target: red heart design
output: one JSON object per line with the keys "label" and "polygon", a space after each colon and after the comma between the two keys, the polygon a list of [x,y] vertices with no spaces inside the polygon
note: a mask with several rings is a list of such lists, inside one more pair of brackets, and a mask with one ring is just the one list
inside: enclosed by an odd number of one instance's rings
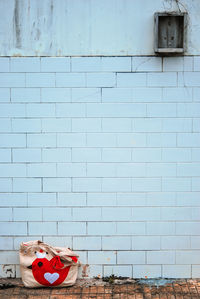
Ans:
{"label": "red heart design", "polygon": [[59,256],[54,256],[50,261],[45,258],[36,258],[32,264],[32,272],[34,277],[37,282],[43,285],[48,286],[56,286],[62,283],[66,278],[69,272],[70,268],[70,266],[68,266],[64,268],[61,267],[65,266],[61,263]]}

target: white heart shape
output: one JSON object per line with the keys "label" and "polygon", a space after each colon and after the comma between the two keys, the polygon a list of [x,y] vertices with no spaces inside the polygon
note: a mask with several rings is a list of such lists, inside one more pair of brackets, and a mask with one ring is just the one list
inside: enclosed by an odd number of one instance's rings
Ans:
{"label": "white heart shape", "polygon": [[57,273],[56,272],[51,274],[52,273],[47,272],[44,274],[44,278],[51,284],[52,284],[59,278],[59,274]]}

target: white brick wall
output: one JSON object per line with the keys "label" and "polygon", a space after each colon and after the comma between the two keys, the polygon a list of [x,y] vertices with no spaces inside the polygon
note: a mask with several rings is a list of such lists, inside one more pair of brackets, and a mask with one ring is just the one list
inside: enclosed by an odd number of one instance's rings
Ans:
{"label": "white brick wall", "polygon": [[[0,234],[3,236],[0,241],[1,264],[11,264],[19,276],[17,253],[20,243],[24,240],[41,239],[53,245],[69,246],[79,253],[83,262],[90,264],[89,275],[114,275],[140,277],[196,277],[200,275],[200,162],[200,93],[199,66],[200,56],[167,58],[153,57],[123,57],[1,58],[0,92]],[[0,276],[4,274],[0,266]]]}

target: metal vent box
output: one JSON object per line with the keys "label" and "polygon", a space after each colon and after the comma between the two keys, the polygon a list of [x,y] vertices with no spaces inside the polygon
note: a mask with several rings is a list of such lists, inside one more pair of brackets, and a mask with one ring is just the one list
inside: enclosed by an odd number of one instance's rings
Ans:
{"label": "metal vent box", "polygon": [[155,13],[154,18],[155,16],[155,52],[161,54],[178,54],[184,53],[185,47],[186,24],[186,19],[187,13]]}

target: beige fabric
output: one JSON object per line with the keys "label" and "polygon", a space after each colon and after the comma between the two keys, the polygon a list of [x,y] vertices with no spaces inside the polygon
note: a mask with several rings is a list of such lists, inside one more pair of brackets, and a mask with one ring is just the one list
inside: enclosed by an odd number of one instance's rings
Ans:
{"label": "beige fabric", "polygon": [[80,257],[71,250],[67,248],[59,247],[54,247],[42,242],[42,241],[37,240],[24,243],[21,243],[19,255],[20,257],[20,265],[22,280],[26,287],[58,287],[69,286],[74,284],[77,278],[78,270],[79,265],[80,267],[80,262],[75,260]]}

